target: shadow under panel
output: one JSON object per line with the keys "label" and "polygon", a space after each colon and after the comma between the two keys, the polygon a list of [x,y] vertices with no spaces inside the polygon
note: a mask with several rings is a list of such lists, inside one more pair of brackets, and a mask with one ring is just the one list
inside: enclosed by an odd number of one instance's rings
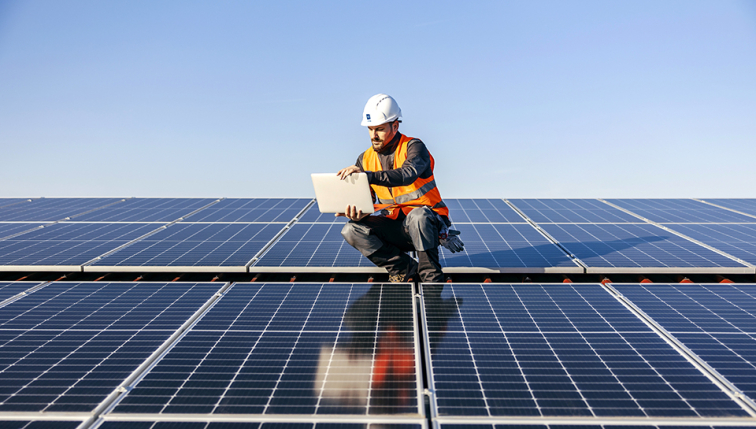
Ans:
{"label": "shadow under panel", "polygon": [[753,269],[656,226],[649,224],[551,224],[546,223],[538,225],[562,245],[590,268],[598,268],[598,271],[611,272],[608,268],[623,270],[666,271],[678,271],[682,269],[693,271],[754,273]]}

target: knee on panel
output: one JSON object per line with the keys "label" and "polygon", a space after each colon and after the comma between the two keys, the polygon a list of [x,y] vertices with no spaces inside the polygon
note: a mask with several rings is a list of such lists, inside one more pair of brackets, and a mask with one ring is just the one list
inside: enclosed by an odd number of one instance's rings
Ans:
{"label": "knee on panel", "polygon": [[362,239],[363,240],[368,236],[370,232],[368,228],[363,225],[350,221],[345,224],[341,231],[341,234],[348,243],[353,246]]}

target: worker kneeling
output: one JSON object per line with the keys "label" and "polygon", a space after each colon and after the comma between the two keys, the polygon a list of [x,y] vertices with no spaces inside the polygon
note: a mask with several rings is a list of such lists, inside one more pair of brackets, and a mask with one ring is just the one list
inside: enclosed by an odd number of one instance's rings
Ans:
{"label": "worker kneeling", "polygon": [[[453,252],[462,251],[463,247],[458,231],[450,230],[449,210],[442,200],[433,176],[434,160],[421,140],[405,136],[398,132],[401,115],[401,110],[393,98],[382,93],[370,98],[365,107],[361,125],[368,127],[372,146],[358,156],[355,165],[342,169],[337,173],[342,180],[354,172],[366,172],[375,203],[375,213],[367,216],[352,206],[347,206],[344,213],[336,214],[350,219],[341,232],[347,242],[358,250],[375,264],[386,269],[391,282],[415,281],[419,277],[422,282],[444,282],[444,277],[440,263],[438,246],[442,245]],[[404,252],[417,251],[418,263]]]}

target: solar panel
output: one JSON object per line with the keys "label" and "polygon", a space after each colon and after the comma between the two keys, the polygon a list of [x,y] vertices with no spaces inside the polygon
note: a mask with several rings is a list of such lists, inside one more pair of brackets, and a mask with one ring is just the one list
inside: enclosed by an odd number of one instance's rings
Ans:
{"label": "solar panel", "polygon": [[307,223],[311,223],[315,222],[320,223],[346,223],[348,219],[345,217],[337,217],[332,213],[320,213],[317,204],[314,204],[300,217],[299,222]]}
{"label": "solar panel", "polygon": [[499,199],[444,199],[445,204],[449,207],[451,220],[455,223],[482,222],[526,222],[522,217],[503,200]]}
{"label": "solar panel", "polygon": [[32,200],[28,198],[0,198],[0,207],[4,207],[17,204],[24,202],[29,202]]}
{"label": "solar panel", "polygon": [[169,226],[161,231],[130,245],[95,262],[91,267],[155,267],[239,267],[242,271],[246,270],[245,266],[282,228],[283,224],[232,224],[222,223],[214,224],[178,223]]}
{"label": "solar panel", "polygon": [[509,199],[508,201],[514,205],[534,222],[561,223],[637,223],[640,219],[595,199]]}
{"label": "solar panel", "polygon": [[740,427],[744,428],[747,426],[729,426],[703,425],[698,422],[694,425],[685,425],[677,423],[660,424],[656,425],[635,423],[627,423],[619,424],[619,422],[601,425],[599,424],[570,424],[567,421],[562,424],[544,424],[540,425],[534,424],[512,424],[502,420],[502,424],[484,424],[470,423],[466,424],[454,423],[443,423],[438,425],[438,429],[653,429],[662,429],[666,428],[675,429],[723,429],[728,428],[732,429]]}
{"label": "solar panel", "polygon": [[423,284],[425,324],[428,340],[429,368],[435,400],[431,402],[435,416],[500,417],[532,416],[537,417],[561,416],[606,417],[746,417],[748,413],[599,285],[588,285],[490,284],[446,284],[442,293]]}
{"label": "solar panel", "polygon": [[118,204],[76,217],[76,221],[126,222],[172,222],[218,200],[211,198],[132,198]]}
{"label": "solar panel", "polygon": [[27,282],[21,281],[9,282],[5,281],[0,283],[0,302],[4,301],[19,294],[28,290],[42,283],[40,282]]}
{"label": "solar panel", "polygon": [[666,227],[681,233],[691,238],[741,259],[752,264],[756,264],[756,223],[752,224],[665,224]]}
{"label": "solar panel", "polygon": [[253,421],[235,422],[188,422],[184,420],[179,422],[159,421],[106,421],[96,429],[224,429],[424,429],[428,426],[423,422],[413,421],[408,418],[406,423],[387,423],[383,421],[378,421],[362,423],[349,423],[344,421],[322,422],[304,422],[300,420],[289,422],[257,422]]}
{"label": "solar panel", "polygon": [[736,210],[741,212],[752,216],[756,216],[756,199],[705,199],[703,201],[721,206],[729,209]]}
{"label": "solar panel", "polygon": [[23,232],[30,231],[37,228],[41,227],[45,223],[27,223],[0,223],[0,239],[6,238]]}
{"label": "solar panel", "polygon": [[0,387],[0,412],[90,412],[102,401],[223,286],[216,283],[148,283],[54,282],[0,309]]}
{"label": "solar panel", "polygon": [[255,269],[270,267],[297,267],[320,268],[338,267],[363,268],[373,271],[384,271],[373,264],[358,251],[348,244],[340,234],[344,224],[337,221],[332,223],[309,223],[297,222],[263,255],[261,259],[252,265]]}
{"label": "solar panel", "polygon": [[612,284],[616,289],[721,374],[752,398],[756,398],[756,284],[654,284],[650,286],[638,285]]}
{"label": "solar panel", "polygon": [[611,272],[613,268],[627,272],[640,270],[646,272],[677,271],[682,268],[689,272],[699,271],[710,272],[726,271],[731,272],[753,272],[753,268],[747,268],[742,264],[651,224],[544,224],[539,225],[563,246],[589,267],[588,272]]}
{"label": "solar panel", "polygon": [[0,423],[4,429],[76,429],[83,421],[65,421],[43,420],[37,420],[33,421],[25,420],[21,420],[13,419],[15,420],[6,421],[0,420]]}
{"label": "solar panel", "polygon": [[45,221],[58,221],[117,203],[124,201],[123,199],[113,198],[43,198],[33,200],[27,204],[20,204],[12,205],[0,208],[0,221],[20,221],[24,222]]}
{"label": "solar panel", "polygon": [[61,222],[4,240],[0,241],[0,265],[4,265],[6,270],[19,266],[77,266],[82,264],[158,228],[155,224],[74,223]]}
{"label": "solar panel", "polygon": [[[442,247],[440,253],[442,266],[450,268],[465,267],[489,268],[501,271],[535,271],[540,268],[550,271],[558,272],[583,272],[582,267],[578,266],[571,258],[529,224],[511,224],[476,223],[472,224],[456,224],[455,228],[461,231],[461,237],[466,246],[463,252],[453,253]],[[455,272],[454,268],[446,272]]]}
{"label": "solar panel", "polygon": [[282,222],[286,223],[292,220],[312,199],[258,198],[256,199],[226,199],[187,218],[185,222]]}
{"label": "solar panel", "polygon": [[110,418],[115,419],[130,413],[147,413],[164,415],[189,414],[233,414],[258,415],[347,415],[374,416],[391,415],[422,416],[414,303],[411,284],[358,284],[236,283],[202,318],[141,380],[115,407]]}
{"label": "solar panel", "polygon": [[709,205],[690,199],[606,199],[611,203],[624,208],[654,222],[668,222],[672,223],[691,222],[753,222],[755,218],[750,218],[731,211]]}

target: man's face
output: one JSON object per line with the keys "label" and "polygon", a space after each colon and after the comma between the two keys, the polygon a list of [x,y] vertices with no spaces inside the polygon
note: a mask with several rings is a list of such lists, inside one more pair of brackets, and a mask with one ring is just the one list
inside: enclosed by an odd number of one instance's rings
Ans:
{"label": "man's face", "polygon": [[368,126],[372,146],[375,151],[380,151],[391,141],[398,131],[398,123],[396,120],[395,122],[383,124],[376,126]]}

